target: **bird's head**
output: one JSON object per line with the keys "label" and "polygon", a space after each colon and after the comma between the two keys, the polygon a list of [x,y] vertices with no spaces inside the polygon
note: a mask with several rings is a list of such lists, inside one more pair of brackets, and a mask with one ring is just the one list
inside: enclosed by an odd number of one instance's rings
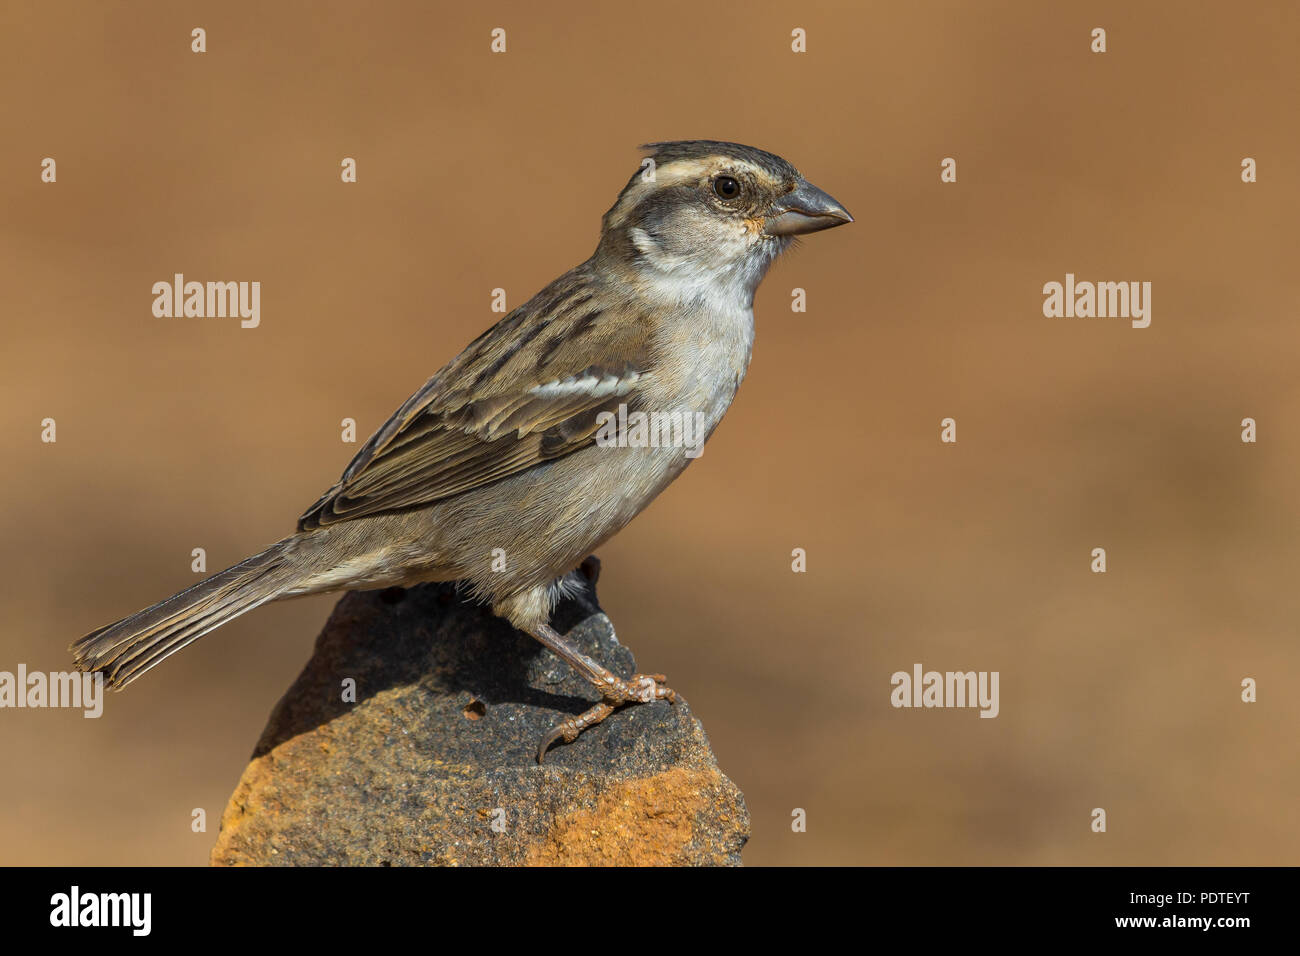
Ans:
{"label": "bird's head", "polygon": [[648,158],[626,184],[614,206],[605,215],[597,257],[620,271],[632,270],[642,280],[687,290],[704,286],[726,286],[752,293],[773,260],[798,236],[854,221],[835,199],[805,180],[793,165],[776,155],[745,145],[714,141],[679,141],[648,144]]}

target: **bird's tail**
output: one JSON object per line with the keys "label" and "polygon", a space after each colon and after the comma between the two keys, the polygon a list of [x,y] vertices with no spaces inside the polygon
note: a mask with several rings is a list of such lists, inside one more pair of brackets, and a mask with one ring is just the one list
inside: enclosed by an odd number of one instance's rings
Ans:
{"label": "bird's tail", "polygon": [[269,601],[286,594],[297,575],[287,559],[291,550],[288,538],[234,566],[220,572],[144,610],[87,634],[70,646],[78,669],[85,672],[102,671],[109,687],[124,687],[167,657],[225,623]]}

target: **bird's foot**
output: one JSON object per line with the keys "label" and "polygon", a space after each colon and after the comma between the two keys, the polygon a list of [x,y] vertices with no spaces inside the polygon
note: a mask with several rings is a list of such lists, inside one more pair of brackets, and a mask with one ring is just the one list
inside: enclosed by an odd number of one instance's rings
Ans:
{"label": "bird's foot", "polygon": [[544,736],[539,747],[538,764],[542,763],[548,748],[561,739],[568,743],[575,741],[582,731],[601,722],[619,707],[629,703],[650,703],[660,699],[676,704],[677,694],[664,683],[667,678],[663,675],[637,675],[625,680],[611,674],[604,677],[601,687],[603,700],[578,716],[563,721]]}

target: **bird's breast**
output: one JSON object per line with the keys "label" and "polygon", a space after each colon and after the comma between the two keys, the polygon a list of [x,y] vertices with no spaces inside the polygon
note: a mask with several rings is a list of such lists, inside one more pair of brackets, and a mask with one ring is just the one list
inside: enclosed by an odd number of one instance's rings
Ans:
{"label": "bird's breast", "polygon": [[681,312],[661,325],[655,343],[656,367],[641,402],[650,410],[675,411],[700,414],[708,432],[712,431],[728,409],[746,372],[751,358],[754,334],[752,309],[739,307],[723,308],[705,308]]}

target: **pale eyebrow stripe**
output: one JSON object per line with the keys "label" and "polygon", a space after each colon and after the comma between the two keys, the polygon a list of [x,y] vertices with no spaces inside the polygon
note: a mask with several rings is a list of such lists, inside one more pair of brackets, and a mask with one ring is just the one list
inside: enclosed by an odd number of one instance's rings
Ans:
{"label": "pale eyebrow stripe", "polygon": [[770,174],[748,161],[734,157],[721,155],[702,159],[676,159],[655,167],[656,182],[644,182],[638,178],[636,182],[626,188],[611,216],[611,225],[618,226],[625,223],[630,212],[645,198],[658,189],[701,178],[718,167],[720,162],[737,169],[743,169],[760,178],[767,178]]}

